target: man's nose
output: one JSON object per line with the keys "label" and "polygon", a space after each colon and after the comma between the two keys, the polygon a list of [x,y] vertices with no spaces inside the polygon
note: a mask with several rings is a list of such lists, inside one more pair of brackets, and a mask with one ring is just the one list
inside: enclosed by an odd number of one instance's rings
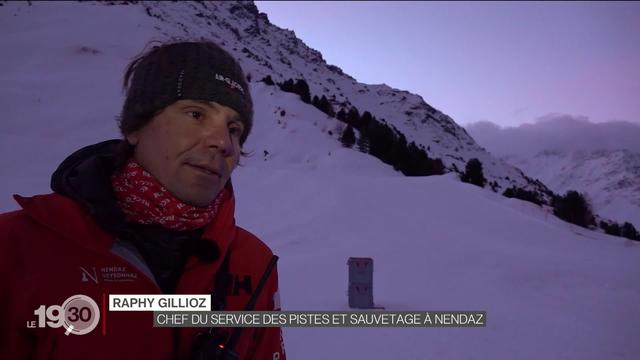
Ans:
{"label": "man's nose", "polygon": [[204,136],[207,148],[214,150],[220,151],[223,155],[228,156],[233,154],[234,150],[233,141],[229,130],[226,125],[217,125],[208,127],[205,131]]}

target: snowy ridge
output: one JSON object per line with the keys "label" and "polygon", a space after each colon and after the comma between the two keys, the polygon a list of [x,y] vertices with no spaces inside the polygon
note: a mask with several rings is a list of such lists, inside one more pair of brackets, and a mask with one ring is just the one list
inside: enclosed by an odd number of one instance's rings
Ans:
{"label": "snowy ridge", "polygon": [[628,221],[634,224],[640,224],[640,181],[640,154],[627,150],[612,150],[578,151],[571,152],[546,150],[531,156],[519,155],[504,156],[505,160],[523,169],[528,173],[543,180],[554,192],[562,194],[569,190],[575,190],[588,194],[596,213],[604,217],[621,223]]}
{"label": "snowy ridge", "polygon": [[530,176],[541,179],[557,194],[563,194],[568,190],[576,190],[585,194],[591,201],[594,211],[602,217],[622,224],[627,220],[637,227],[640,222],[640,132],[640,126],[631,122],[617,121],[602,123],[592,123],[587,117],[565,114],[550,114],[538,119],[533,123],[514,127],[501,127],[489,122],[480,122],[467,125],[467,129],[477,141],[487,147],[493,154],[526,171]]}
{"label": "snowy ridge", "polygon": [[[488,181],[496,181],[500,192],[512,185],[538,191],[546,197],[549,191],[542,183],[527,177],[522,171],[495,157],[478,145],[472,137],[450,117],[429,105],[418,95],[392,88],[384,84],[370,85],[359,83],[336,66],[327,64],[319,52],[306,46],[302,40],[298,39],[293,31],[282,29],[270,23],[266,14],[260,13],[252,2],[229,2],[192,3],[175,3],[167,2],[151,3],[141,2],[147,14],[159,20],[164,25],[155,27],[167,37],[197,38],[201,37],[210,38],[218,42],[240,59],[243,66],[255,81],[269,75],[278,83],[291,78],[304,78],[309,85],[312,95],[326,96],[337,110],[341,107],[347,109],[355,105],[361,112],[368,111],[377,118],[394,126],[407,137],[408,142],[413,141],[425,148],[430,157],[440,158],[448,168],[463,171],[466,161],[475,157],[482,162]],[[333,133],[336,138],[344,125],[337,121]]]}

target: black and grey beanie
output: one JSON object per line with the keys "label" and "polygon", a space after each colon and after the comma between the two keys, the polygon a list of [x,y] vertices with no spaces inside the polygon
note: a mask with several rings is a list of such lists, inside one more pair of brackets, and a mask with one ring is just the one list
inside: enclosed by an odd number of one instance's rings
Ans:
{"label": "black and grey beanie", "polygon": [[[177,42],[154,47],[152,50],[133,61],[129,66],[125,75],[126,98],[120,118],[120,128],[124,135],[141,127],[155,114],[176,101],[182,99],[213,101],[231,108],[238,112],[245,126],[245,130],[240,139],[242,145],[251,131],[253,119],[253,105],[248,85],[241,67],[230,54],[219,46],[211,42]],[[127,89],[129,76],[131,80]]]}

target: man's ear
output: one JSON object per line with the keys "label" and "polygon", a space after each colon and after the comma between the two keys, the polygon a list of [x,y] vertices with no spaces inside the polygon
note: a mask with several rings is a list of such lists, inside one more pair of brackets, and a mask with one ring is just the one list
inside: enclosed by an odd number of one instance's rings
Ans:
{"label": "man's ear", "polygon": [[134,146],[138,144],[139,140],[139,131],[135,131],[131,133],[127,135],[126,134],[126,139],[128,142],[130,144]]}

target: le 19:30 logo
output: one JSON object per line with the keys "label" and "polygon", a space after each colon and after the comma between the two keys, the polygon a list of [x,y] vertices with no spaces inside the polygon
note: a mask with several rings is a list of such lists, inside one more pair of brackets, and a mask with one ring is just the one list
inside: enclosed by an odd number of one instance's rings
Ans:
{"label": "le 19:30 logo", "polygon": [[85,295],[73,295],[66,299],[61,306],[57,305],[49,306],[41,305],[33,312],[37,317],[37,321],[31,321],[27,323],[27,327],[32,328],[43,328],[47,327],[56,328],[62,327],[66,328],[65,335],[73,334],[78,335],[83,335],[89,333],[98,325],[100,318],[100,312],[97,303],[92,299]]}

